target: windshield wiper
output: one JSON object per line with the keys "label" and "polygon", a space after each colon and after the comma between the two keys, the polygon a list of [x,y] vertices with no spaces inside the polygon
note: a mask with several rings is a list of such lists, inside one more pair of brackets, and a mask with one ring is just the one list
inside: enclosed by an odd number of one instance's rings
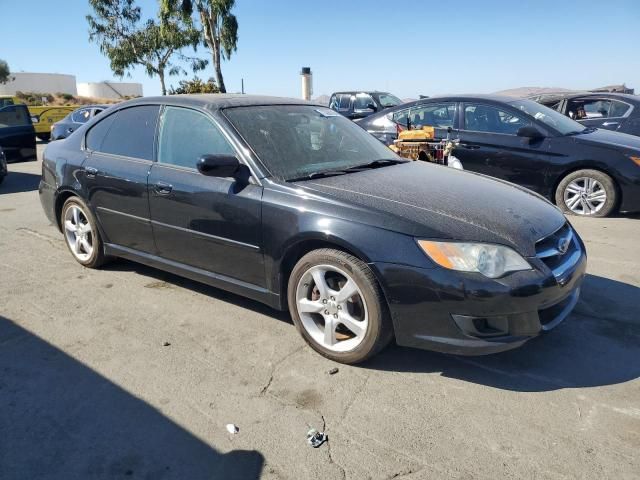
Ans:
{"label": "windshield wiper", "polygon": [[343,170],[350,172],[360,170],[360,169],[375,168],[388,165],[392,165],[402,163],[406,163],[406,160],[392,159],[380,159],[371,162],[346,168]]}
{"label": "windshield wiper", "polygon": [[369,168],[376,168],[382,166],[408,162],[406,160],[392,159],[380,159],[367,163],[344,168],[319,171],[298,177],[287,179],[287,181],[291,182],[309,180],[315,178],[320,178],[357,172],[357,171]]}
{"label": "windshield wiper", "polygon": [[314,172],[298,177],[290,178],[285,181],[291,182],[302,181],[317,178],[327,177],[344,174],[349,172],[345,169],[337,169],[333,170],[327,170]]}

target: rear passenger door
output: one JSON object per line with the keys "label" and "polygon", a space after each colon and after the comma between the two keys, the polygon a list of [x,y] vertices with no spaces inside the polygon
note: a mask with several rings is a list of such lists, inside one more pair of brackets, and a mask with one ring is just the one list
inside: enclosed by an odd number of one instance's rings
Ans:
{"label": "rear passenger door", "polygon": [[262,249],[261,203],[262,187],[253,183],[240,187],[233,178],[223,178],[201,175],[196,168],[199,158],[206,154],[237,154],[220,128],[207,114],[189,108],[166,106],[163,110],[159,126],[157,162],[153,165],[149,178],[151,220],[159,256],[189,266],[255,285],[265,286],[265,279]]}
{"label": "rear passenger door", "polygon": [[36,160],[36,150],[35,131],[33,127],[28,109],[25,105],[8,105],[0,108],[0,145],[4,151],[8,162],[19,161],[27,161]]}
{"label": "rear passenger door", "polygon": [[90,128],[85,138],[87,157],[83,165],[83,176],[81,180],[87,192],[87,197],[104,231],[105,242],[140,252],[155,253],[155,249],[150,222],[147,180],[154,156],[154,143],[160,105],[141,105],[121,109],[106,116]]}

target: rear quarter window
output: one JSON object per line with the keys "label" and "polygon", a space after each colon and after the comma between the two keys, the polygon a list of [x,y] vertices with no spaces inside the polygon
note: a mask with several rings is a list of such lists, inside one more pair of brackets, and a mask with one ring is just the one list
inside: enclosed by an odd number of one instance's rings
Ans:
{"label": "rear quarter window", "polygon": [[155,105],[137,106],[120,110],[106,117],[91,128],[87,136],[86,144],[88,149],[104,153],[147,160],[153,160],[153,151],[157,121],[160,106]]}

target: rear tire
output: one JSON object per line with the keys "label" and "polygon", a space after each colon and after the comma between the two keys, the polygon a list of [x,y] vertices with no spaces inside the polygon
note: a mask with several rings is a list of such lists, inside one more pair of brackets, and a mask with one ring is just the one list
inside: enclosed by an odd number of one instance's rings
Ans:
{"label": "rear tire", "polygon": [[618,191],[612,178],[599,170],[583,169],[571,173],[562,179],[556,190],[555,197],[556,204],[563,212],[580,216],[605,217],[610,215],[616,208],[618,201]]}
{"label": "rear tire", "polygon": [[332,360],[347,364],[356,364],[364,361],[382,350],[393,339],[393,330],[389,312],[380,287],[371,269],[359,259],[342,251],[331,249],[319,249],[311,252],[302,257],[294,267],[288,282],[288,304],[294,324],[307,343],[320,354]]}
{"label": "rear tire", "polygon": [[98,229],[96,220],[88,207],[79,197],[74,196],[67,199],[64,204],[62,209],[60,222],[65,239],[66,244],[73,257],[82,265],[88,268],[97,268],[105,262],[104,246]]}

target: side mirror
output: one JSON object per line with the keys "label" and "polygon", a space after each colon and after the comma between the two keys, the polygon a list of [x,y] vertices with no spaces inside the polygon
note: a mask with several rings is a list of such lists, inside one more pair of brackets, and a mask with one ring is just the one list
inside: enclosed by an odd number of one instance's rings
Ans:
{"label": "side mirror", "polygon": [[539,129],[534,126],[524,126],[519,128],[517,132],[517,136],[522,137],[533,139],[541,139],[545,137],[545,136]]}
{"label": "side mirror", "polygon": [[373,110],[373,112],[376,112],[377,110],[377,108],[375,104],[373,103],[369,103],[366,108],[369,109]]}
{"label": "side mirror", "polygon": [[221,178],[234,177],[239,172],[241,164],[240,163],[236,156],[227,154],[208,154],[202,156],[197,163],[197,168],[200,173],[206,176],[223,177]]}

